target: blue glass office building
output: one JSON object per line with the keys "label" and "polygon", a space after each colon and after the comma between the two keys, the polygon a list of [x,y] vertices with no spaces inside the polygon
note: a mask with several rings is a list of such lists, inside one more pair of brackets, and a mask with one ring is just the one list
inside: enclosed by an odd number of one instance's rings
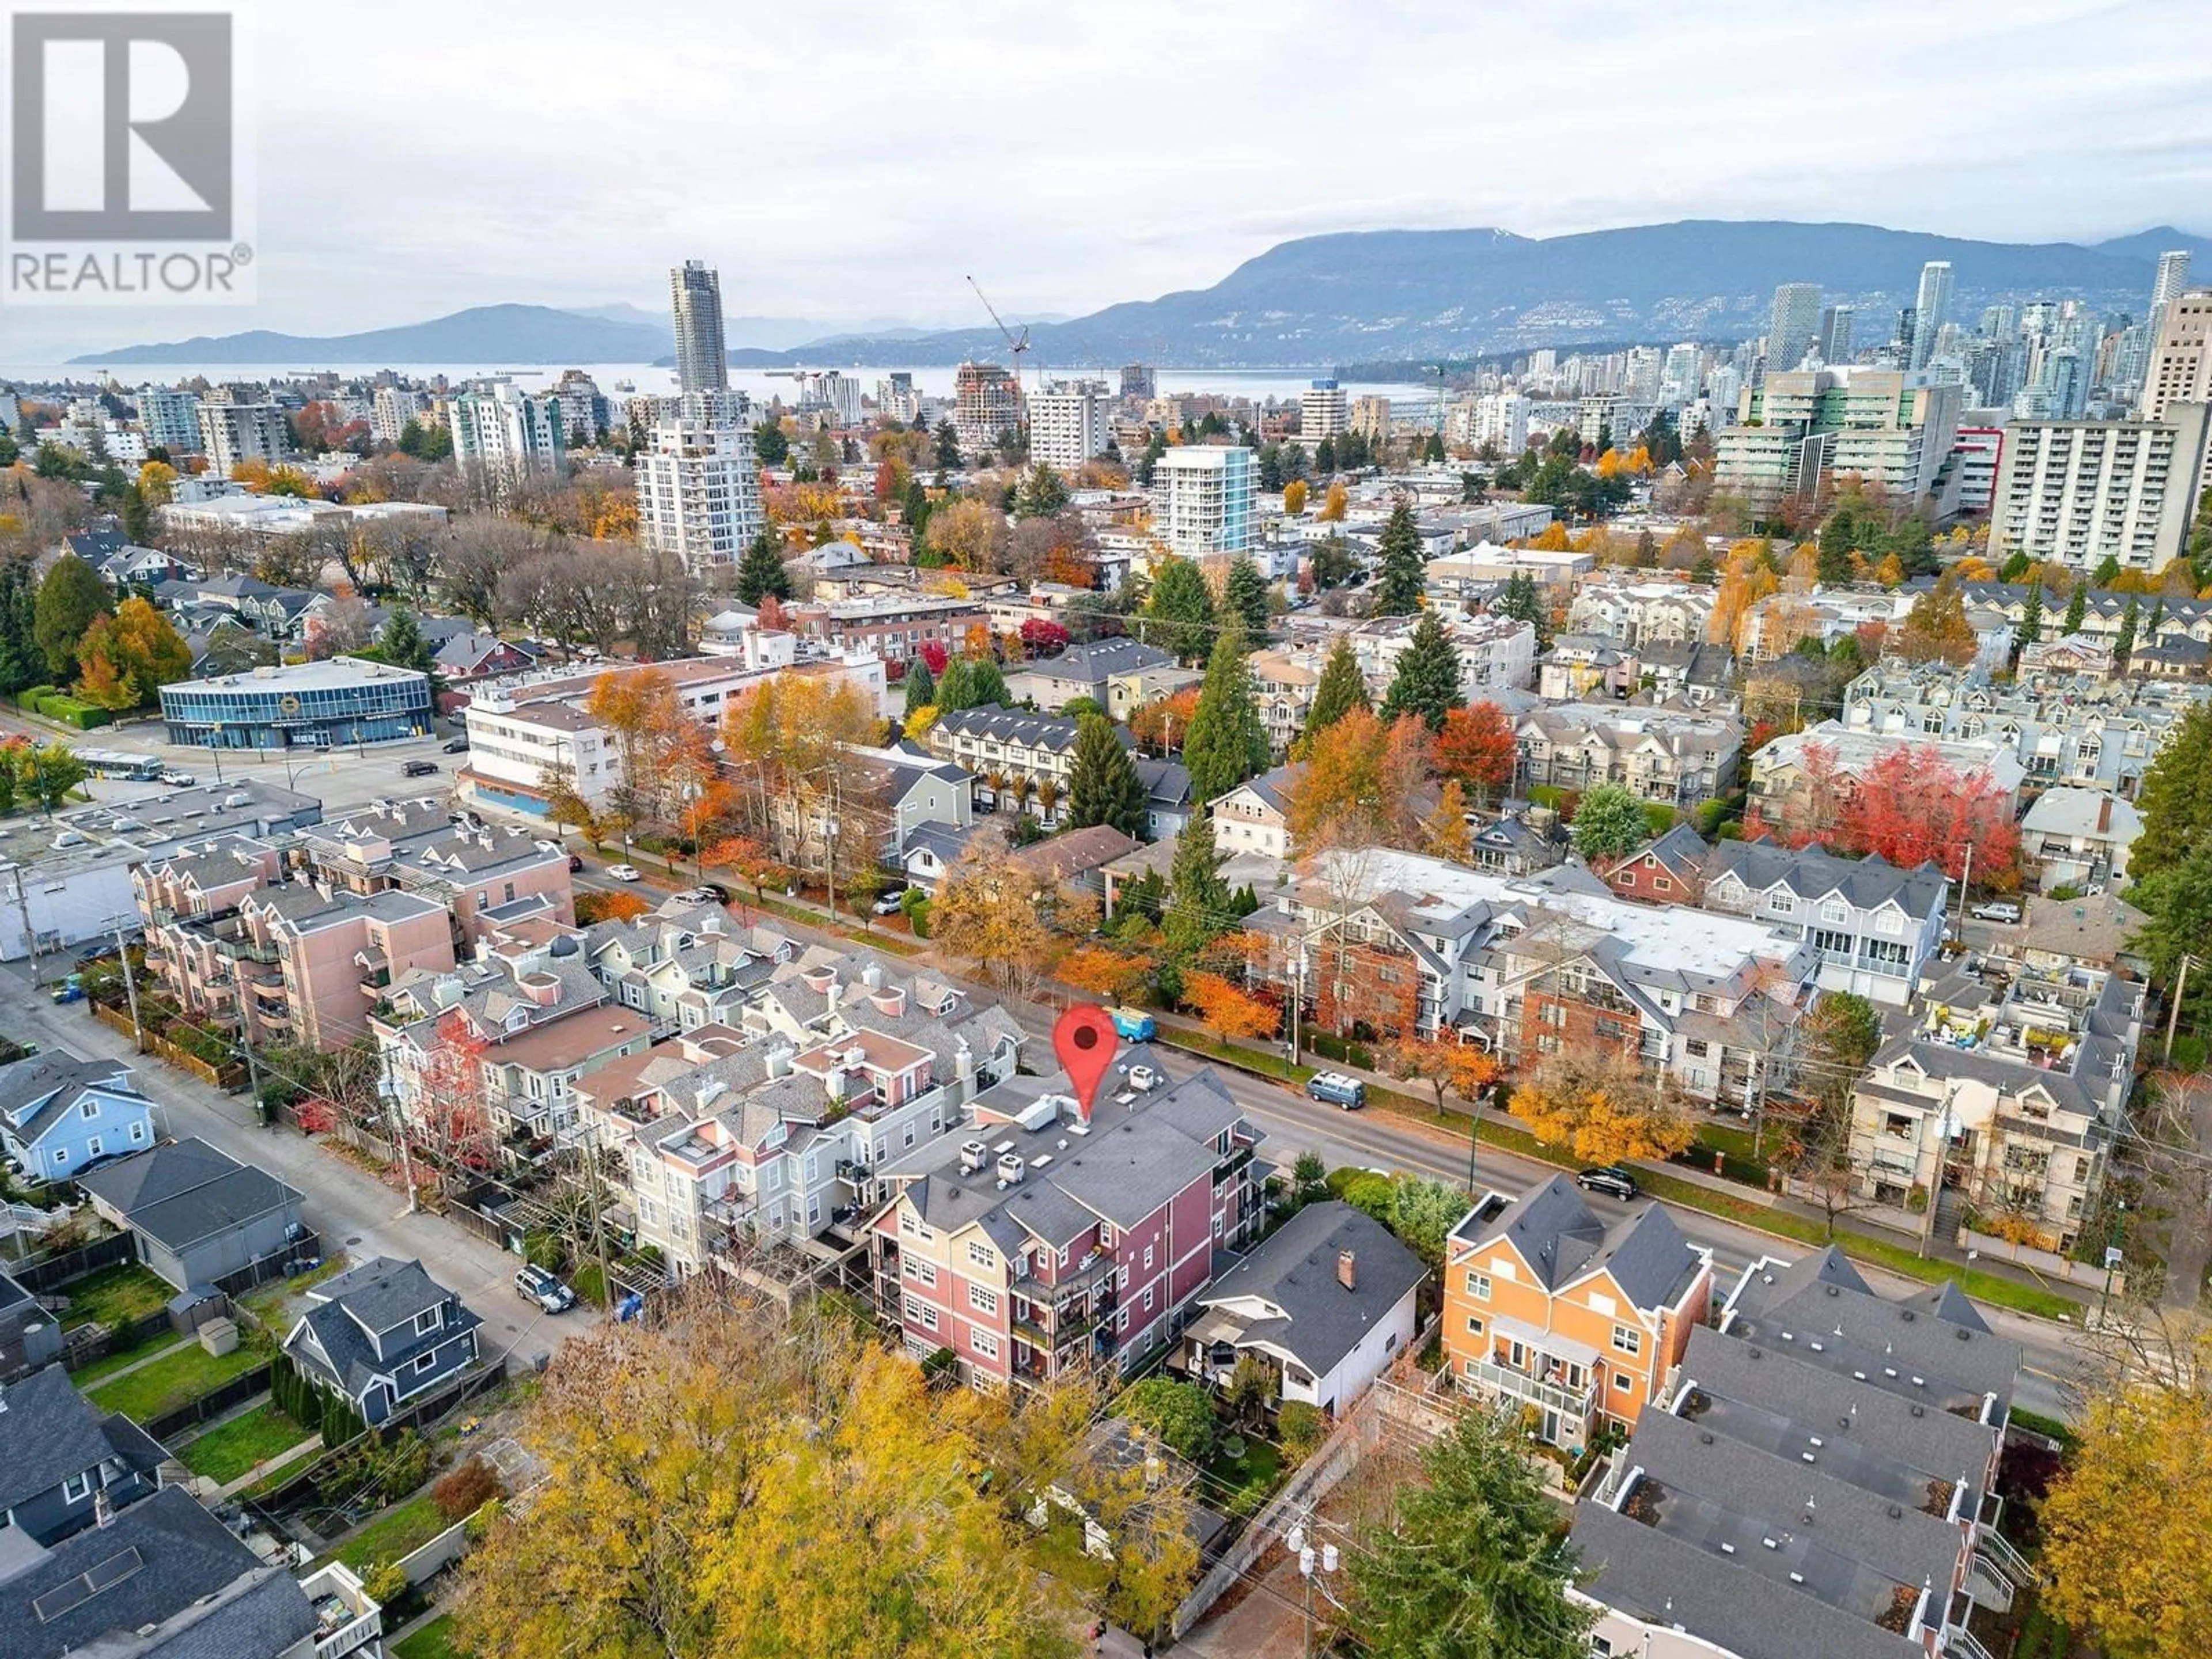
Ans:
{"label": "blue glass office building", "polygon": [[262,750],[391,742],[426,735],[432,731],[432,700],[428,678],[419,672],[363,659],[343,658],[180,683],[161,688],[162,712],[171,743],[204,747]]}

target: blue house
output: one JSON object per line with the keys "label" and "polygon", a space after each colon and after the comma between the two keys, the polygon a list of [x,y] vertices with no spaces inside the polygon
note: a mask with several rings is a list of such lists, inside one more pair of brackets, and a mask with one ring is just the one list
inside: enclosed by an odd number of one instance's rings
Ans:
{"label": "blue house", "polygon": [[50,1364],[0,1389],[0,1521],[39,1545],[48,1546],[96,1523],[103,1509],[112,1512],[155,1492],[167,1451],[120,1413],[102,1413],[78,1392],[60,1364]]}
{"label": "blue house", "polygon": [[453,1293],[432,1280],[418,1261],[378,1257],[329,1279],[307,1293],[310,1305],[284,1340],[283,1350],[309,1380],[346,1397],[366,1424],[377,1425],[474,1365],[477,1358],[477,1317]]}
{"label": "blue house", "polygon": [[149,1148],[156,1138],[153,1104],[137,1091],[128,1065],[117,1060],[82,1060],[59,1050],[37,1054],[0,1066],[0,1146],[21,1164],[26,1178],[46,1181],[68,1180],[100,1160]]}

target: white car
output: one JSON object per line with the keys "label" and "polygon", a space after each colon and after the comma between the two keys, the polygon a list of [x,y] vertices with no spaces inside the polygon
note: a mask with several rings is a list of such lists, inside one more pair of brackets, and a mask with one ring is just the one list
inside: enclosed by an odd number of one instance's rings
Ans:
{"label": "white car", "polygon": [[1148,1066],[1136,1065],[1129,1070],[1127,1079],[1130,1087],[1141,1092],[1149,1092],[1160,1085],[1164,1079],[1159,1073]]}
{"label": "white car", "polygon": [[611,878],[624,882],[635,882],[641,879],[641,873],[635,866],[626,864],[615,864],[607,866],[605,872]]}
{"label": "white car", "polygon": [[2017,924],[2021,919],[2022,910],[2018,903],[2008,901],[1994,901],[1973,906],[1971,914],[1974,919],[2007,925]]}

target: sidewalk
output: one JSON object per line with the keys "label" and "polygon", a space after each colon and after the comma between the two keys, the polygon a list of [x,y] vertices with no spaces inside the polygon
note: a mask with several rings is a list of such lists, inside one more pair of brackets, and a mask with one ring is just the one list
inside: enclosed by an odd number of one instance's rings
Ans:
{"label": "sidewalk", "polygon": [[[1801,1249],[1826,1241],[1831,1232],[1829,1215],[1818,1206],[1685,1164],[1632,1160],[1629,1164],[1653,1196],[1692,1207],[1725,1221],[1767,1233]],[[1839,1216],[1832,1231],[1836,1243],[1899,1278],[1928,1280],[1945,1273],[1968,1280],[1994,1281],[2081,1308],[2085,1299],[2013,1262],[1973,1255],[1945,1240],[1932,1239],[1923,1257],[1918,1239],[1856,1224]],[[1376,1091],[1409,1102],[1410,1110],[1381,1104],[1399,1122],[1459,1152],[1467,1149],[1468,1138],[1441,1125],[1429,1103],[1405,1081],[1341,1060],[1310,1065],[1301,1057],[1301,1072],[1328,1069],[1358,1079]],[[1481,1138],[1488,1152],[1514,1157],[1531,1164],[1573,1170],[1586,1162],[1565,1151],[1540,1146],[1500,1108],[1482,1113]],[[1277,1078],[1287,1063],[1275,1048],[1255,1052],[1244,1045],[1224,1044],[1200,1023],[1183,1016],[1152,1010],[1163,1030],[1197,1038],[1205,1057]],[[2051,1319],[2052,1313],[2014,1308],[2027,1316]],[[1249,1065],[1229,1056],[1237,1052],[1249,1057]]]}

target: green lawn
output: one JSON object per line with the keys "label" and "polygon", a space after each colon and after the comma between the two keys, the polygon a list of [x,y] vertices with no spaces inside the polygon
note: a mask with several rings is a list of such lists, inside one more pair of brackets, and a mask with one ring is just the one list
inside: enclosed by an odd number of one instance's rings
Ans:
{"label": "green lawn", "polygon": [[270,1402],[264,1402],[198,1437],[179,1454],[184,1464],[195,1473],[223,1485],[239,1478],[259,1463],[288,1450],[309,1437],[311,1433]]}
{"label": "green lawn", "polygon": [[1206,1466],[1210,1485],[1200,1494],[1200,1501],[1233,1515],[1255,1515],[1279,1483],[1282,1476],[1281,1454],[1275,1443],[1255,1437],[1244,1437],[1242,1455],[1233,1459],[1218,1455]]}
{"label": "green lawn", "polygon": [[164,1331],[139,1345],[112,1352],[80,1368],[72,1373],[72,1381],[81,1390],[88,1389],[102,1379],[129,1365],[153,1357],[190,1340],[173,1332]]}
{"label": "green lawn", "polygon": [[452,1615],[441,1613],[394,1645],[390,1650],[395,1659],[470,1659],[469,1651],[457,1645],[453,1636]]}
{"label": "green lawn", "polygon": [[265,1328],[282,1336],[288,1323],[287,1310],[292,1299],[303,1294],[307,1289],[337,1274],[350,1265],[342,1251],[328,1255],[319,1267],[283,1280],[266,1285],[237,1299],[240,1304]]}
{"label": "green lawn", "polygon": [[385,1512],[327,1559],[339,1560],[359,1573],[375,1565],[396,1563],[445,1530],[449,1523],[427,1492]]}
{"label": "green lawn", "polygon": [[137,1263],[120,1263],[105,1268],[63,1287],[60,1293],[68,1297],[70,1304],[63,1320],[64,1329],[96,1321],[113,1326],[161,1312],[175,1292],[163,1279]]}
{"label": "green lawn", "polygon": [[89,1393],[90,1400],[104,1410],[120,1412],[141,1423],[176,1409],[269,1360],[267,1352],[244,1343],[224,1357],[210,1356],[196,1341],[181,1345],[174,1352],[138,1370],[115,1378]]}

